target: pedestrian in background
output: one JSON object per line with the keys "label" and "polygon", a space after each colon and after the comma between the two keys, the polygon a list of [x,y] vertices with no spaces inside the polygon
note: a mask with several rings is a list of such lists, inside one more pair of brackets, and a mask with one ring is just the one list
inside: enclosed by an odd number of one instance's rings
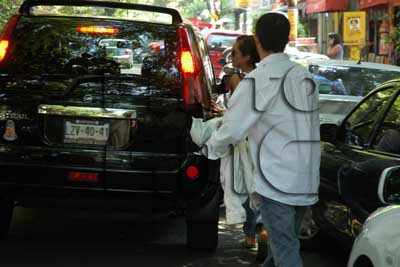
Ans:
{"label": "pedestrian in background", "polygon": [[300,244],[298,238],[299,229],[307,207],[318,202],[320,150],[319,135],[318,91],[315,86],[312,76],[305,67],[292,61],[283,52],[287,43],[290,30],[290,23],[284,15],[277,13],[266,13],[259,18],[256,25],[255,43],[261,60],[257,68],[247,75],[245,79],[240,82],[230,100],[221,125],[211,136],[205,144],[207,150],[216,155],[222,154],[229,150],[231,145],[235,145],[248,137],[251,156],[254,162],[255,190],[264,225],[268,231],[271,252],[263,263],[263,267],[299,267],[303,266],[300,254]]}
{"label": "pedestrian in background", "polygon": [[332,59],[336,59],[341,60],[343,59],[344,51],[341,38],[339,34],[335,33],[329,33],[328,36],[328,47],[327,56]]}

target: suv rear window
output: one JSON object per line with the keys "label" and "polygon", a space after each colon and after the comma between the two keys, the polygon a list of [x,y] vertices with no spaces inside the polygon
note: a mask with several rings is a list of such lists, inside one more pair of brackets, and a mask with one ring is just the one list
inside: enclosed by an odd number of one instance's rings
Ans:
{"label": "suv rear window", "polygon": [[53,17],[40,16],[36,17],[30,17],[22,16],[15,31],[10,47],[10,53],[0,67],[0,76],[5,77],[46,78],[46,82],[53,77],[63,77],[69,79],[85,75],[101,75],[105,74],[120,75],[134,75],[156,80],[160,86],[168,86],[170,90],[174,88],[180,88],[180,74],[178,70],[177,31],[174,25],[100,19]]}

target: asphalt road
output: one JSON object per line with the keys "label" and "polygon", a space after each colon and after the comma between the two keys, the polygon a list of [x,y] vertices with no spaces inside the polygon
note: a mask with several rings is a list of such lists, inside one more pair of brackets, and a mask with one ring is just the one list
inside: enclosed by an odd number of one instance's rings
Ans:
{"label": "asphalt road", "polygon": [[[227,226],[221,214],[219,247],[214,254],[197,253],[185,248],[185,223],[182,217],[159,216],[151,218],[124,213],[73,211],[38,209],[28,209],[16,208],[14,215],[10,235],[7,241],[0,243],[0,267],[23,267],[27,266],[54,267],[123,267],[159,266],[188,267],[208,267],[227,266],[232,267],[259,266],[254,262],[255,252],[241,249],[239,243],[243,236],[240,228]],[[320,252],[302,252],[305,267],[344,267],[347,259],[346,253],[339,249],[335,243],[327,244]]]}

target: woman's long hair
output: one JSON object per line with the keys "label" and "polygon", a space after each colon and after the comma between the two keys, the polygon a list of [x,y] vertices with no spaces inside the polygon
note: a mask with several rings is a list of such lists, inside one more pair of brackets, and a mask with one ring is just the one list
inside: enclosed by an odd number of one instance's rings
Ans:
{"label": "woman's long hair", "polygon": [[338,44],[342,45],[342,41],[340,35],[337,33],[333,32],[328,34],[328,38],[334,39],[333,40],[333,45],[337,45]]}
{"label": "woman's long hair", "polygon": [[260,61],[260,58],[255,45],[254,37],[250,35],[242,35],[244,36],[239,36],[236,40],[238,44],[240,52],[245,56],[248,55],[250,56],[250,64],[252,64],[255,68],[255,64]]}

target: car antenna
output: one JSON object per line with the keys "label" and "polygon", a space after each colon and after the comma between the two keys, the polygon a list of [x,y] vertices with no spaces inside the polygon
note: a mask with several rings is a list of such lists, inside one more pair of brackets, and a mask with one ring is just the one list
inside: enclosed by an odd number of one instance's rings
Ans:
{"label": "car antenna", "polygon": [[361,56],[359,60],[357,63],[359,65],[361,65]]}

